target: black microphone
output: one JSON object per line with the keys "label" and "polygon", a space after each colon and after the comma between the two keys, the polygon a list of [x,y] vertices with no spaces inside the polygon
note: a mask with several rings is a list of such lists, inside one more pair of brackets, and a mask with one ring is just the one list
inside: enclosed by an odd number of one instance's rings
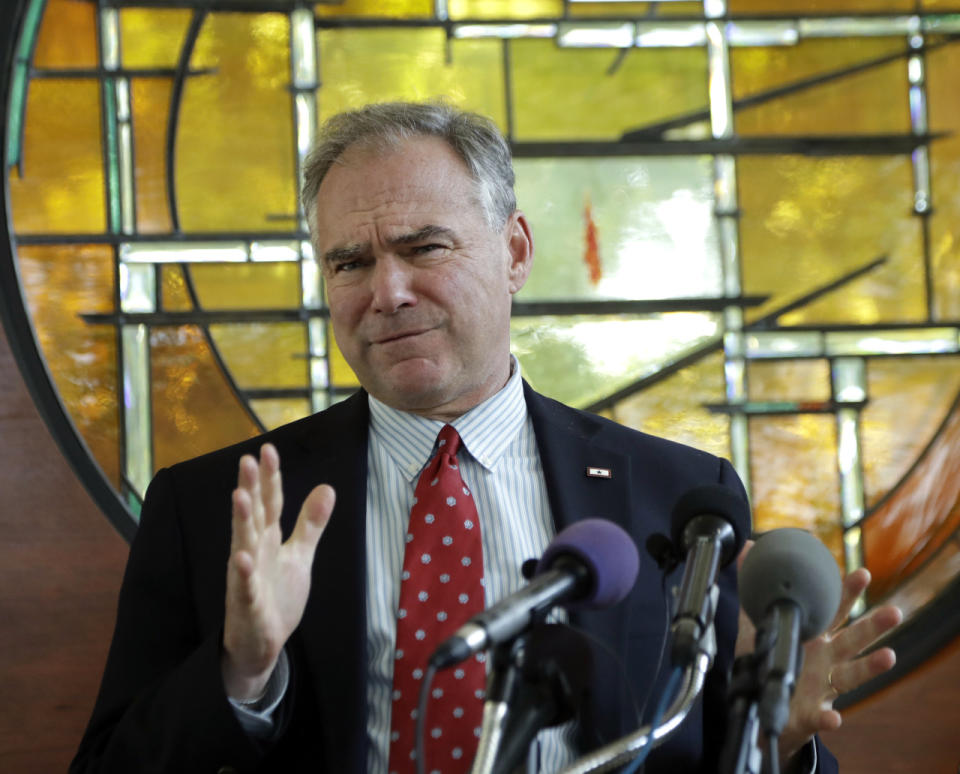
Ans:
{"label": "black microphone", "polygon": [[761,727],[769,736],[780,736],[789,716],[789,704],[802,661],[801,643],[818,636],[830,624],[839,606],[842,584],[837,564],[829,550],[815,537],[802,529],[782,528],[763,534],[746,556],[739,577],[741,605],[757,628],[757,648],[767,651],[760,669],[759,719]]}
{"label": "black microphone", "polygon": [[703,648],[702,639],[713,623],[715,602],[713,592],[720,569],[735,559],[743,545],[749,530],[750,518],[749,507],[745,500],[732,490],[718,484],[700,486],[686,492],[675,505],[671,517],[671,536],[677,552],[687,560],[671,628],[672,639],[671,660],[674,666],[685,667],[694,661]]}
{"label": "black microphone", "polygon": [[438,647],[431,657],[430,664],[438,669],[446,668],[492,646],[510,641],[535,622],[542,619],[553,606],[562,605],[571,609],[607,607],[621,601],[634,585],[639,567],[638,551],[632,537],[616,524],[604,519],[587,519],[576,523],[558,533],[546,549],[529,584],[473,617]]}

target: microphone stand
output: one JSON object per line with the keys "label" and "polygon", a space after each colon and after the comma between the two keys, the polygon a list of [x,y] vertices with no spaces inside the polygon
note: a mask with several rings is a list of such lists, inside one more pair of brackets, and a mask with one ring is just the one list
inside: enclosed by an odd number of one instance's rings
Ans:
{"label": "microphone stand", "polygon": [[523,634],[514,639],[496,646],[493,651],[492,669],[489,677],[482,719],[481,734],[470,774],[494,774],[500,749],[504,741],[511,701],[515,699],[522,677],[521,662],[526,643],[527,635]]}

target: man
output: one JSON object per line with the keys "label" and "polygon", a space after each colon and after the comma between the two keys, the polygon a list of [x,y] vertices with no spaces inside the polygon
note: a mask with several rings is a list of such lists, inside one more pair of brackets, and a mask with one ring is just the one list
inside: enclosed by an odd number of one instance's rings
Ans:
{"label": "man", "polygon": [[[510,305],[532,267],[533,243],[528,221],[515,206],[509,149],[490,121],[441,105],[387,104],[339,116],[327,123],[305,173],[304,203],[318,260],[322,262],[334,335],[365,390],[333,408],[245,443],[159,472],[149,490],[121,592],[117,626],[94,716],[73,765],[73,771],[218,771],[341,772],[410,770],[412,749],[400,747],[398,678],[403,662],[405,543],[417,541],[412,516],[429,486],[420,471],[444,458],[479,515],[484,593],[488,604],[521,587],[521,561],[539,555],[556,530],[585,517],[617,520],[641,546],[650,533],[665,531],[673,503],[691,486],[715,482],[743,491],[730,465],[704,453],[656,439],[551,402],[523,385],[509,350]],[[532,752],[533,765],[551,772],[583,750],[612,740],[640,725],[629,705],[652,694],[665,612],[657,570],[646,561],[630,598],[612,610],[570,616],[599,643],[589,698],[575,726],[543,734]],[[800,770],[833,765],[828,753],[807,740],[840,722],[829,701],[893,664],[889,651],[852,661],[868,643],[896,623],[897,611],[884,610],[811,647],[781,746],[784,762]],[[724,736],[725,675],[732,661],[737,628],[735,573],[724,571],[717,620],[718,654],[702,700],[675,737],[649,755],[647,771],[712,771]],[[466,772],[471,755],[457,746],[436,770]],[[868,580],[862,572],[847,579],[841,619]],[[434,438],[447,424],[457,431],[451,457]]]}

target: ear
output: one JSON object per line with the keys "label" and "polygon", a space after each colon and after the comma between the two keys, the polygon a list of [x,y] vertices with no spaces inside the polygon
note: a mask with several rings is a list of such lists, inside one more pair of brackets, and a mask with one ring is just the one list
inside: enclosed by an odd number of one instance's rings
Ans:
{"label": "ear", "polygon": [[515,210],[508,219],[503,231],[510,260],[508,269],[509,275],[509,289],[511,294],[515,294],[524,286],[532,268],[534,253],[534,247],[532,233],[528,222],[521,211]]}

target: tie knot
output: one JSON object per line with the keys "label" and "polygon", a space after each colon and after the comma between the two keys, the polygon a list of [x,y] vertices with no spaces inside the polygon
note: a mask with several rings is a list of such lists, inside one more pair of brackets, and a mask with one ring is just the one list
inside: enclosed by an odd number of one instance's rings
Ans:
{"label": "tie knot", "polygon": [[440,431],[437,438],[438,450],[438,454],[447,453],[450,457],[454,457],[458,452],[461,445],[461,439],[455,428],[447,423]]}

